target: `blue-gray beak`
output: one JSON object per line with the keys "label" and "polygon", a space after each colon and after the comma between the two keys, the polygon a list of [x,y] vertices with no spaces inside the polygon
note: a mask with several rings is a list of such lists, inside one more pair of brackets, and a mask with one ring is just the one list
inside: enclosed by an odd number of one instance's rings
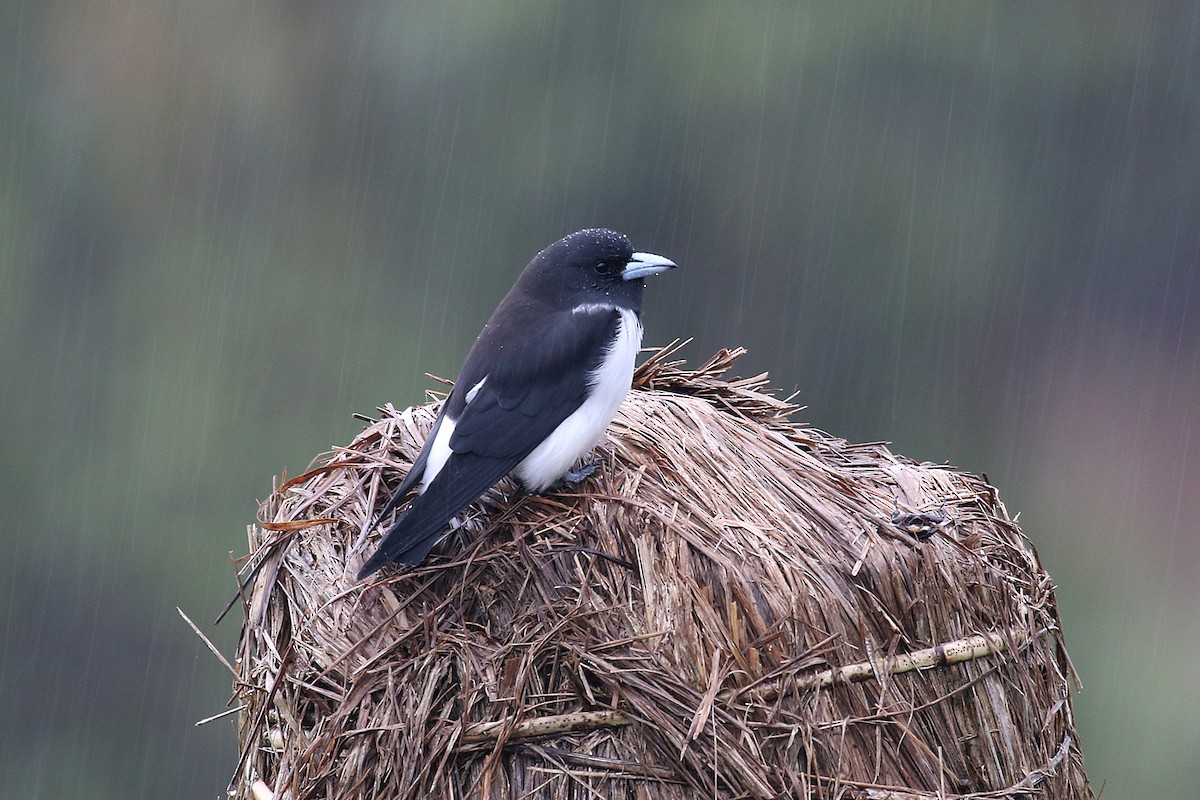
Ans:
{"label": "blue-gray beak", "polygon": [[642,252],[635,252],[621,273],[621,277],[626,281],[640,279],[678,267],[673,261],[658,255]]}

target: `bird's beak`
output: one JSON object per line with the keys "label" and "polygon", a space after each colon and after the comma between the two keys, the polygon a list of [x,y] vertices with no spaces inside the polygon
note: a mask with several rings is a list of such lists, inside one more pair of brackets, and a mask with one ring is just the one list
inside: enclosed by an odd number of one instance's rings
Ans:
{"label": "bird's beak", "polygon": [[622,271],[621,276],[626,281],[635,280],[676,268],[677,266],[673,261],[655,254],[640,252],[635,252]]}

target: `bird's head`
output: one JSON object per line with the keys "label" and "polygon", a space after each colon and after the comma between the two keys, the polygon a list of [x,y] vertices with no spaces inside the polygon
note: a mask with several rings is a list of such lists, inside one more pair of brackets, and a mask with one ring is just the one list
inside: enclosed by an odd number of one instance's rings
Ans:
{"label": "bird's head", "polygon": [[582,230],[567,236],[541,251],[528,266],[521,280],[528,276],[545,288],[554,287],[558,302],[574,306],[591,302],[610,303],[639,311],[645,278],[677,267],[673,261],[655,254],[634,251],[628,237],[610,229],[596,228]]}

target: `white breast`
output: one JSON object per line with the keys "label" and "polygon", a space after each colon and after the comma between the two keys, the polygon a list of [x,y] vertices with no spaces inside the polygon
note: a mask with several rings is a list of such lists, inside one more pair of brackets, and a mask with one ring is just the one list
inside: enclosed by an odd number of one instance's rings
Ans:
{"label": "white breast", "polygon": [[[599,442],[621,403],[630,389],[636,356],[640,347],[643,329],[636,313],[627,309],[617,309],[620,315],[616,337],[604,355],[599,366],[589,377],[590,392],[584,403],[555,429],[548,438],[518,465],[515,472],[528,489],[535,492],[543,491],[560,479],[576,461],[586,454]],[[580,313],[607,311],[612,307],[583,309]]]}

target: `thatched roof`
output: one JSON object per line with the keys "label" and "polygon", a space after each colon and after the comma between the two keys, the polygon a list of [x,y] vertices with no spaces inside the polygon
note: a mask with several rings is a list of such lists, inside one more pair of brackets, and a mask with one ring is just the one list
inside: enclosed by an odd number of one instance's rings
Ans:
{"label": "thatched roof", "polygon": [[978,477],[893,455],[883,444],[853,444],[789,420],[795,408],[765,392],[766,376],[736,381],[722,377],[738,353],[722,352],[692,371],[661,352],[646,363],[600,448],[603,467],[573,493],[528,497],[506,479],[463,515],[460,528],[417,570],[386,570],[362,585],[353,577],[380,534],[362,532],[423,443],[438,403],[397,411],[389,407],[353,441],[271,494],[250,534],[251,581],[238,663],[242,760],[232,786],[241,797],[336,798],[544,798],[843,797],[847,798],[1088,797],[1067,686],[1073,676],[1063,645],[1050,577],[990,486]]}

